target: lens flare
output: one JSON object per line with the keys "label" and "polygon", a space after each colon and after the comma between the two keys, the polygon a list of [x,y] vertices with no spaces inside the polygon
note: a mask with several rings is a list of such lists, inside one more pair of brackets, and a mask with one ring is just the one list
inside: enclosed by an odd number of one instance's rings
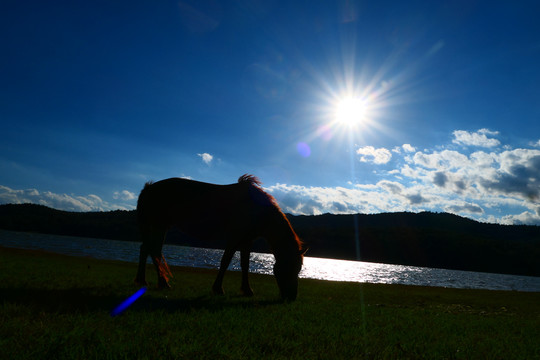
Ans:
{"label": "lens flare", "polygon": [[136,292],[121,303],[115,308],[111,311],[110,316],[114,317],[122,313],[123,312],[145,293],[147,289],[146,287],[142,287]]}
{"label": "lens flare", "polygon": [[297,150],[299,154],[303,157],[309,157],[311,154],[311,149],[308,144],[307,144],[303,142],[299,142],[297,145]]}

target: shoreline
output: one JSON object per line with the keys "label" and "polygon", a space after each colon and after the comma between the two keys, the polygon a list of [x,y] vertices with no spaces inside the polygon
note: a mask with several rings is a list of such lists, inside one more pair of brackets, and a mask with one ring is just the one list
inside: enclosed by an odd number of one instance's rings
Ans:
{"label": "shoreline", "polygon": [[[511,276],[526,277],[540,279],[540,276],[529,275],[513,272],[492,272],[484,270],[471,270],[456,268],[433,267],[398,263],[380,262],[361,260],[348,259],[336,257],[331,257],[309,256],[309,250],[306,258],[335,260],[346,262],[389,265],[390,266],[401,266],[424,269],[430,269],[448,271],[468,272],[472,273],[489,274],[507,276],[505,275]],[[0,229],[0,235],[4,232],[32,236],[44,236],[79,239],[102,241],[110,241],[124,243],[137,244],[137,248],[141,242],[136,241],[105,238],[57,234],[26,231],[18,231],[14,230]],[[199,246],[189,246],[166,242],[163,246],[169,246],[190,247],[209,250],[224,251],[220,248]],[[264,252],[260,254],[270,255],[274,255],[271,253]]]}
{"label": "shoreline", "polygon": [[[311,281],[328,283],[367,286],[394,288],[413,288],[427,290],[433,290],[473,292],[482,292],[480,293],[490,292],[491,294],[500,293],[540,294],[540,292],[530,291],[506,290],[481,289],[463,288],[456,288],[437,286],[431,286],[408,284],[390,284],[380,283],[358,282],[303,278],[298,279],[302,282],[307,282]],[[133,268],[133,272],[135,275],[136,268],[136,264],[128,261],[108,259],[100,259],[89,256],[80,256],[63,254],[45,250],[14,248],[16,247],[6,247],[0,245],[0,252],[15,254],[21,256],[40,257],[44,257],[52,259],[85,259],[93,262],[119,265],[125,267]],[[205,274],[217,275],[218,269],[213,269],[185,266],[169,265],[172,270],[182,273]],[[147,278],[154,280],[155,272],[153,265],[147,264]],[[266,278],[275,278],[270,274],[263,274],[250,272],[250,278],[255,278],[259,277]],[[240,271],[228,270],[227,273],[239,275]]]}

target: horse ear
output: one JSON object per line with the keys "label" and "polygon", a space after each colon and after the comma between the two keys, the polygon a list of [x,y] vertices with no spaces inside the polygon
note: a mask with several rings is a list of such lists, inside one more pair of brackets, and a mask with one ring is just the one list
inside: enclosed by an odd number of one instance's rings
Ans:
{"label": "horse ear", "polygon": [[304,249],[300,249],[299,251],[299,254],[303,256],[309,249],[309,247],[308,247]]}

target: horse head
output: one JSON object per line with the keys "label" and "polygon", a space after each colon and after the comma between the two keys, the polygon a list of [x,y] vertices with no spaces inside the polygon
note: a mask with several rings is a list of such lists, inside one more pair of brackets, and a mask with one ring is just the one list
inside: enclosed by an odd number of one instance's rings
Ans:
{"label": "horse head", "polygon": [[301,270],[303,263],[303,256],[307,249],[302,250],[302,243],[292,227],[287,217],[281,210],[275,198],[263,190],[260,181],[254,177],[249,175],[245,175],[239,178],[239,183],[248,184],[248,189],[249,199],[252,205],[252,210],[250,214],[257,214],[258,221],[250,221],[259,224],[262,236],[266,238],[272,248],[276,260],[273,270],[282,298],[287,301],[295,301],[298,291],[298,275]]}
{"label": "horse head", "polygon": [[276,261],[273,270],[280,292],[282,299],[286,301],[293,301],[296,299],[298,291],[298,275],[302,267],[303,261],[303,256],[306,250],[301,250],[285,257],[276,257]]}

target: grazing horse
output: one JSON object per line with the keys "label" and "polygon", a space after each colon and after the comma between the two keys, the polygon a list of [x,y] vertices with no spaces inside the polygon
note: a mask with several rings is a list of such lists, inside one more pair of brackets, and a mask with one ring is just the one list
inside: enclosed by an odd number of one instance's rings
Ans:
{"label": "grazing horse", "polygon": [[170,271],[162,254],[162,248],[166,234],[173,226],[187,235],[200,240],[209,240],[219,237],[226,239],[226,248],[222,257],[219,271],[212,288],[214,293],[223,294],[222,280],[235,252],[239,249],[241,256],[242,282],[241,289],[245,296],[253,295],[248,279],[250,250],[253,240],[260,236],[267,240],[275,257],[274,273],[282,298],[286,300],[295,300],[297,296],[298,276],[302,266],[304,252],[301,242],[284,214],[273,197],[265,192],[257,178],[247,174],[240,177],[237,183],[226,185],[211,184],[180,178],[171,178],[152,183],[146,183],[139,196],[137,207],[137,220],[142,238],[136,284],[146,285],[145,275],[146,259],[150,255],[158,273],[158,287],[169,287],[168,281]]}

